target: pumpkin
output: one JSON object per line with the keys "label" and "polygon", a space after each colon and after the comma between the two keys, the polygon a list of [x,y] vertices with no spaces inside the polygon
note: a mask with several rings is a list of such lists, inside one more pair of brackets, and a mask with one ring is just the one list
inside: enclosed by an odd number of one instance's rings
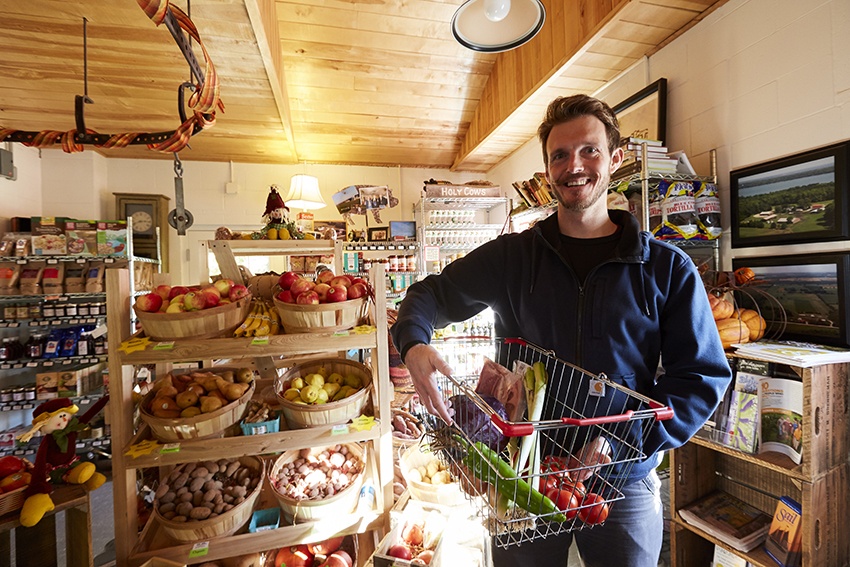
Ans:
{"label": "pumpkin", "polygon": [[709,293],[708,296],[713,316],[715,321],[726,319],[732,316],[734,312],[734,305],[729,301],[713,293]]}
{"label": "pumpkin", "polygon": [[247,286],[254,297],[259,297],[271,302],[274,295],[274,288],[277,284],[280,276],[277,274],[269,274],[265,275],[260,275],[249,277]]}
{"label": "pumpkin", "polygon": [[749,329],[749,340],[752,342],[756,341],[763,337],[766,329],[766,322],[757,311],[750,309],[739,309],[735,314],[735,316],[745,323]]}
{"label": "pumpkin", "polygon": [[749,326],[744,322],[737,318],[729,318],[715,321],[716,326],[724,349],[728,349],[734,344],[749,342],[750,332]]}
{"label": "pumpkin", "polygon": [[735,280],[738,285],[744,285],[754,280],[756,276],[752,269],[748,267],[741,267],[734,271]]}

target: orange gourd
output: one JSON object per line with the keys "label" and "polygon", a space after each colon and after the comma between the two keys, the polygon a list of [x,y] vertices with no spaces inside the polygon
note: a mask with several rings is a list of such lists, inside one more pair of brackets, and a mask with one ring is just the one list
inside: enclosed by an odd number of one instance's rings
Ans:
{"label": "orange gourd", "polygon": [[743,285],[750,282],[756,278],[755,274],[751,268],[747,267],[741,267],[734,271],[735,280],[738,285]]}
{"label": "orange gourd", "polygon": [[750,309],[742,309],[737,311],[735,315],[749,327],[749,340],[752,342],[756,341],[763,337],[766,329],[766,322],[757,311]]}
{"label": "orange gourd", "polygon": [[715,321],[726,319],[732,316],[734,312],[734,305],[729,301],[713,293],[709,293],[708,296],[713,316]]}
{"label": "orange gourd", "polygon": [[743,321],[737,318],[729,318],[715,321],[724,349],[730,348],[732,344],[741,343],[745,343],[749,342],[750,332],[749,326]]}

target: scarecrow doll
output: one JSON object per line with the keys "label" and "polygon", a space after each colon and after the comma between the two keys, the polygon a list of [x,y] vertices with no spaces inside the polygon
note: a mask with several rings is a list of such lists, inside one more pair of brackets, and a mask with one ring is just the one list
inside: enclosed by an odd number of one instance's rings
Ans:
{"label": "scarecrow doll", "polygon": [[19,437],[20,441],[26,443],[39,431],[43,434],[35,460],[31,483],[25,493],[26,497],[20,515],[21,526],[30,527],[36,525],[46,513],[54,510],[54,504],[50,496],[54,483],[83,484],[89,491],[100,487],[107,478],[102,474],[97,472],[94,464],[90,462],[81,462],[76,452],[76,443],[78,432],[84,429],[91,419],[97,415],[108,401],[108,396],[104,396],[79,418],[74,416],[80,409],[67,398],[52,399],[39,405],[33,412],[33,422],[30,430]]}

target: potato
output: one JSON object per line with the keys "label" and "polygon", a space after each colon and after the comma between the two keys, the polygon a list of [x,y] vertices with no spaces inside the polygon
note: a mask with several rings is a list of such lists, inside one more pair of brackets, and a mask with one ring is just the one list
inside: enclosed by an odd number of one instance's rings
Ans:
{"label": "potato", "polygon": [[209,516],[212,511],[211,509],[206,507],[200,506],[201,507],[196,507],[191,510],[189,517],[192,519],[199,520],[203,520],[209,517]]}

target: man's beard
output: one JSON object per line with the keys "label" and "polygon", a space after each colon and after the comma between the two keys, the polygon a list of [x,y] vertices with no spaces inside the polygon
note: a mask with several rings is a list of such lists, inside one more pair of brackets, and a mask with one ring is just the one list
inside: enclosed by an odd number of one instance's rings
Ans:
{"label": "man's beard", "polygon": [[580,200],[574,200],[570,202],[562,195],[562,191],[567,192],[571,190],[562,184],[567,181],[556,183],[554,190],[555,197],[561,207],[569,211],[581,212],[588,209],[607,193],[608,182],[601,180],[594,186],[593,193],[587,198]]}

